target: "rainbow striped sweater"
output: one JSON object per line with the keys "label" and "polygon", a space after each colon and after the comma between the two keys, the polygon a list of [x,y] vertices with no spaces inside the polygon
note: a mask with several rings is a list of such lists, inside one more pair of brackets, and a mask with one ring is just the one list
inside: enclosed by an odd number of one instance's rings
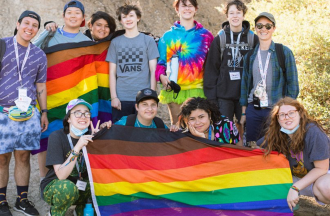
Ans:
{"label": "rainbow striped sweater", "polygon": [[198,22],[194,21],[195,25],[192,29],[186,30],[177,20],[174,24],[169,31],[166,32],[160,40],[158,46],[159,51],[160,55],[157,66],[156,71],[156,80],[160,81],[159,80],[160,74],[166,74],[166,70],[167,64],[170,60],[173,55],[176,54],[179,56],[179,64],[178,83],[181,87],[182,90],[186,90],[198,88],[203,88],[203,78],[204,70],[203,66],[211,43],[214,38],[210,31],[206,29]]}

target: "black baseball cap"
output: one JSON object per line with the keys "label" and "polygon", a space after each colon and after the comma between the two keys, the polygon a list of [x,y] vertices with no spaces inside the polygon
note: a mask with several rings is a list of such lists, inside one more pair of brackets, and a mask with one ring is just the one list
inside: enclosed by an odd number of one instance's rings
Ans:
{"label": "black baseball cap", "polygon": [[[23,12],[20,16],[18,20],[19,21],[20,21],[24,18],[26,17],[30,17],[35,19],[39,22],[38,27],[39,30],[40,28],[41,19],[40,17],[36,12],[27,10]],[[17,28],[15,28],[14,35],[18,34],[17,33]]]}
{"label": "black baseball cap", "polygon": [[154,99],[158,104],[159,100],[157,94],[157,92],[149,88],[146,88],[141,90],[137,93],[136,98],[136,104],[138,104],[141,100],[150,99]]}
{"label": "black baseball cap", "polygon": [[[75,7],[80,9],[81,10],[83,15],[85,14],[85,10],[83,5],[80,1],[74,0],[72,0],[68,2],[64,7],[63,13],[66,13],[64,12],[68,9],[67,8],[71,7]],[[85,25],[85,19],[84,19],[80,26],[80,27],[84,27]]]}

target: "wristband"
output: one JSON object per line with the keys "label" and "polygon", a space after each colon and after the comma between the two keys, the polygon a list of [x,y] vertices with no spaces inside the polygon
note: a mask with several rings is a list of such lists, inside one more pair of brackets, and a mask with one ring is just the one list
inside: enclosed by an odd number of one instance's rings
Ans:
{"label": "wristband", "polygon": [[246,116],[246,113],[243,113],[240,115],[245,116]]}
{"label": "wristband", "polygon": [[291,186],[291,190],[292,189],[299,193],[301,191],[295,186]]}
{"label": "wristband", "polygon": [[115,97],[110,99],[111,101],[119,97]]}
{"label": "wristband", "polygon": [[42,108],[41,113],[45,113],[43,112],[48,113],[48,109],[43,109]]}

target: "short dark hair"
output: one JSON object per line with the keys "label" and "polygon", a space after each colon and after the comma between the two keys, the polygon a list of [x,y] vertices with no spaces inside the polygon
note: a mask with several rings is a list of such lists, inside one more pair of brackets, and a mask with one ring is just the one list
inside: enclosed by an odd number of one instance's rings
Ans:
{"label": "short dark hair", "polygon": [[236,6],[239,11],[243,11],[243,16],[245,15],[248,9],[246,5],[244,4],[245,3],[239,0],[234,0],[230,2],[229,2],[226,7],[224,11],[227,16],[228,16],[228,12],[229,8],[233,5],[237,5]]}
{"label": "short dark hair", "polygon": [[181,107],[181,111],[179,114],[179,126],[184,129],[188,127],[187,126],[185,122],[185,119],[189,117],[192,111],[199,109],[204,110],[209,115],[211,119],[214,123],[219,122],[221,118],[221,114],[218,108],[217,104],[216,104],[209,100],[199,97],[192,97],[194,98],[189,98],[183,103]]}
{"label": "short dark hair", "polygon": [[100,19],[104,19],[107,22],[110,29],[110,33],[111,33],[115,32],[116,28],[116,26],[115,19],[107,13],[102,11],[98,11],[94,13],[93,13],[91,17],[87,23],[89,26],[89,24],[93,25],[96,21]]}
{"label": "short dark hair", "polygon": [[117,9],[116,14],[119,21],[121,21],[121,14],[128,15],[131,11],[135,11],[136,14],[139,19],[142,17],[142,10],[140,6],[139,7],[139,3],[138,1],[134,3],[126,3],[122,6]]}
{"label": "short dark hair", "polygon": [[174,0],[173,5],[173,6],[176,10],[179,6],[180,1],[181,2],[185,5],[186,5],[187,1],[188,1],[196,8],[198,8],[198,5],[197,0],[178,0]]}
{"label": "short dark hair", "polygon": [[140,100],[137,104],[138,107],[140,103],[147,100],[152,99],[156,102],[158,108],[158,102],[152,97],[147,98],[149,97],[145,98],[144,98]]}

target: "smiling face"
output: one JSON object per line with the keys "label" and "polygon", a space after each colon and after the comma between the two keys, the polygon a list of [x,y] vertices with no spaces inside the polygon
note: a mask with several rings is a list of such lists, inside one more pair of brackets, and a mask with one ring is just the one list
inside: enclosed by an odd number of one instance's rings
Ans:
{"label": "smiling face", "polygon": [[209,129],[211,121],[210,118],[209,114],[204,110],[202,109],[197,109],[192,111],[187,120],[188,122],[186,123],[189,123],[199,132],[203,133],[207,130]]}
{"label": "smiling face", "polygon": [[197,8],[188,0],[184,4],[181,0],[178,7],[177,9],[176,7],[177,14],[179,15],[181,22],[182,20],[189,21],[194,20],[194,17],[197,11]]}
{"label": "smiling face", "polygon": [[240,28],[242,27],[242,23],[244,19],[244,15],[242,10],[238,10],[236,5],[231,5],[228,10],[227,15],[227,19],[229,22],[231,29],[236,28]]}
{"label": "smiling face", "polygon": [[17,38],[17,42],[24,46],[27,46],[31,40],[37,33],[39,29],[38,30],[39,22],[35,19],[30,17],[26,17],[22,19],[21,23],[17,22],[17,32],[16,36]]}
{"label": "smiling face", "polygon": [[89,27],[91,31],[92,36],[96,42],[97,41],[103,39],[109,35],[110,33],[110,29],[108,24],[106,20],[102,19],[99,19],[95,21],[93,25],[90,22]]}
{"label": "smiling face", "polygon": [[139,120],[141,120],[141,123],[147,122],[151,122],[157,114],[158,106],[157,102],[153,99],[147,99],[135,105],[138,113],[137,115],[138,115]]}
{"label": "smiling face", "polygon": [[71,7],[67,8],[63,16],[65,24],[66,27],[72,29],[79,29],[84,19],[84,16],[82,12],[79,8],[74,7]]}
{"label": "smiling face", "polygon": [[123,26],[125,30],[132,30],[138,27],[137,26],[137,25],[140,19],[137,16],[135,11],[133,10],[132,10],[126,15],[122,13],[121,16],[121,18],[120,22]]}
{"label": "smiling face", "polygon": [[[276,28],[275,26],[271,27],[271,29],[267,30],[265,26],[261,29],[256,28],[256,31],[260,41],[268,41],[272,39],[272,35]],[[273,25],[273,23],[268,19],[264,17],[262,17],[258,20],[257,20],[256,24],[260,23],[264,25],[266,25],[268,23]]]}
{"label": "smiling face", "polygon": [[85,112],[90,112],[88,108],[84,105],[80,104],[70,110],[70,116],[68,120],[71,128],[71,124],[72,125],[78,129],[82,130],[89,127],[90,123],[90,117],[85,117],[85,115],[83,115],[79,118],[76,117],[74,113],[76,112],[87,113]]}
{"label": "smiling face", "polygon": [[[278,121],[281,127],[285,128],[286,129],[291,130],[295,128],[295,127],[299,125],[300,121],[300,115],[296,108],[296,107],[289,105],[282,105],[279,109],[278,115],[285,115],[285,117],[282,121],[278,116]],[[288,114],[291,112],[294,117],[290,118]],[[292,112],[295,111],[297,112]]]}

